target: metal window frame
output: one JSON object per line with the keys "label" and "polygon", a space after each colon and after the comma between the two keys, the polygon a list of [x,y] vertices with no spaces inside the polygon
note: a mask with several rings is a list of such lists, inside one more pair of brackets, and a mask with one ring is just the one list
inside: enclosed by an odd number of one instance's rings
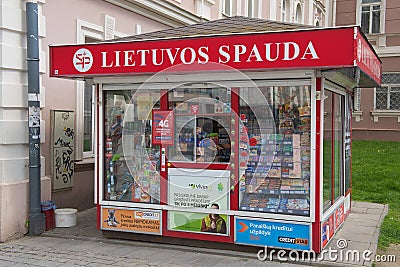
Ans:
{"label": "metal window frame", "polygon": [[391,109],[390,106],[390,101],[392,89],[392,87],[400,87],[400,84],[382,84],[381,88],[382,87],[387,87],[387,94],[386,105],[386,109],[377,109],[377,87],[374,88],[374,111],[399,111],[399,109]]}

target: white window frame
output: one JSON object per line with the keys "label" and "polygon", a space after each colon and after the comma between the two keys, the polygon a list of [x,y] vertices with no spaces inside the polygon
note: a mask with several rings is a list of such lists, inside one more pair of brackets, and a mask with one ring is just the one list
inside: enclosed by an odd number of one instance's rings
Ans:
{"label": "white window frame", "polygon": [[[95,123],[95,97],[92,98],[92,146],[92,150],[84,152],[84,144],[83,140],[84,126],[84,89],[85,82],[80,81],[76,81],[75,85],[76,89],[76,118],[75,127],[76,131],[75,148],[76,146],[75,155],[75,160],[81,160],[87,158],[93,158],[95,155],[95,150],[94,152],[96,142],[95,138],[96,134]],[[99,40],[99,41],[104,40],[104,26],[98,25],[92,23],[77,19],[77,31],[77,41],[76,39],[77,44],[84,44],[87,37]],[[125,37],[129,35],[115,31],[114,36],[117,37]],[[95,89],[93,85],[93,97],[94,95]]]}
{"label": "white window frame", "polygon": [[286,7],[286,0],[282,0],[281,5],[281,20],[282,22],[286,22],[286,16],[287,12]]}
{"label": "white window frame", "polygon": [[[222,7],[221,11],[222,15],[229,17],[233,15],[233,0],[221,0],[222,6]],[[226,3],[229,2],[230,4],[230,9],[228,14],[226,11]]]}
{"label": "white window frame", "polygon": [[[254,18],[255,16],[255,0],[246,0],[245,5],[246,3],[246,9],[245,7],[246,12],[246,16],[250,18]],[[249,9],[250,3],[252,4],[252,8],[251,10]]]}
{"label": "white window frame", "polygon": [[[294,22],[299,24],[303,24],[304,22],[304,12],[303,8],[304,10],[302,3],[300,1],[296,1],[294,7]],[[297,8],[300,7],[301,16],[300,17],[300,21],[298,21],[298,17]]]}
{"label": "white window frame", "polygon": [[[361,3],[361,24],[362,22],[362,17],[363,13],[362,9],[365,7],[368,7],[369,9],[368,14],[369,12],[369,19],[368,32],[364,32],[367,34],[378,34],[380,33],[380,29],[379,28],[379,32],[372,32],[373,22],[373,7],[378,6],[379,6],[380,15],[379,20],[381,19],[382,7],[382,2],[379,0],[378,1],[380,2],[368,3]],[[381,21],[378,22],[381,23]],[[380,25],[379,26],[380,28]]]}
{"label": "white window frame", "polygon": [[[245,12],[246,10],[245,16],[249,17],[250,18],[261,18],[262,14],[262,0],[246,0],[245,3]],[[250,11],[250,3],[252,8]]]}
{"label": "white window frame", "polygon": [[290,1],[288,0],[282,0],[281,3],[281,21],[284,22],[290,22]]}
{"label": "white window frame", "polygon": [[[386,0],[380,0],[380,11],[381,9],[380,18],[380,28],[379,33],[364,33],[366,34],[377,35],[386,33],[385,32],[385,24],[386,4]],[[356,16],[357,20],[356,24],[360,26],[361,28],[362,9],[363,6],[370,5],[370,6],[378,3],[372,3],[364,4],[363,5],[362,0],[357,0],[357,5]],[[372,20],[370,19],[369,31],[371,30],[371,26]]]}

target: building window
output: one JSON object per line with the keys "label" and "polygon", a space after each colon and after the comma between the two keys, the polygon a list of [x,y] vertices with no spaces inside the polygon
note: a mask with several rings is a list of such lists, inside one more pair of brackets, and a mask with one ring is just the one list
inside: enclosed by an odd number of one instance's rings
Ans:
{"label": "building window", "polygon": [[223,15],[228,16],[232,16],[232,0],[223,0],[222,3],[222,11]]}
{"label": "building window", "polygon": [[375,110],[383,110],[400,111],[400,73],[388,73],[382,75],[382,86],[375,89]]}
{"label": "building window", "polygon": [[[95,104],[94,100],[95,86],[91,83],[85,80],[83,87],[83,157],[92,157],[94,154],[94,118],[95,114],[94,112]],[[86,44],[87,43],[92,43],[96,42],[101,41],[101,38],[94,38],[89,36],[85,36],[84,40]]]}
{"label": "building window", "polygon": [[84,88],[84,114],[83,148],[83,152],[88,152],[93,155],[94,147],[94,140],[93,135],[94,131],[93,127],[94,127],[93,121],[94,123],[94,85],[85,81]]}
{"label": "building window", "polygon": [[290,5],[289,0],[282,0],[282,22],[288,22],[289,20],[288,18],[290,13],[289,11]]}
{"label": "building window", "polygon": [[303,17],[302,12],[302,11],[300,3],[298,3],[296,7],[295,21],[293,22],[297,23],[301,23],[303,22],[302,15]]}
{"label": "building window", "polygon": [[319,2],[314,2],[314,6],[313,10],[314,14],[314,25],[318,27],[321,26],[323,26],[324,17],[324,13],[325,13],[324,9],[321,3]]}
{"label": "building window", "polygon": [[[76,84],[76,126],[75,124],[76,131],[75,148],[76,146],[75,155],[75,160],[79,161],[85,158],[89,158],[94,157],[95,147],[95,88],[93,84],[87,81],[83,82],[79,81]],[[81,20],[77,20],[77,43],[80,44],[91,43],[101,41],[108,35],[105,27]],[[129,36],[126,34],[112,30],[112,36],[119,38]],[[106,20],[103,25],[107,25]],[[110,17],[106,15],[105,19]]]}
{"label": "building window", "polygon": [[255,17],[255,10],[254,12],[255,6],[254,8],[255,3],[254,2],[256,1],[252,0],[248,0],[247,5],[247,16],[251,18]]}
{"label": "building window", "polygon": [[362,0],[361,11],[362,9],[361,16],[361,27],[363,32],[367,34],[378,33],[380,32],[381,9],[382,0]]}
{"label": "building window", "polygon": [[355,88],[354,91],[354,111],[361,111],[361,89],[359,88]]}

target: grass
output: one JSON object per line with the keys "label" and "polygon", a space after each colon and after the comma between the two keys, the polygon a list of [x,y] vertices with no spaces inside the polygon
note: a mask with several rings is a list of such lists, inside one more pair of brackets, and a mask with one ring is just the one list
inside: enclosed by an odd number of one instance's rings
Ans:
{"label": "grass", "polygon": [[353,142],[352,152],[353,158],[352,170],[353,176],[352,180],[353,186],[353,200],[387,204],[389,205],[389,211],[382,225],[379,240],[378,246],[383,249],[387,247],[391,244],[400,244],[400,142],[378,141],[359,141],[357,140]]}

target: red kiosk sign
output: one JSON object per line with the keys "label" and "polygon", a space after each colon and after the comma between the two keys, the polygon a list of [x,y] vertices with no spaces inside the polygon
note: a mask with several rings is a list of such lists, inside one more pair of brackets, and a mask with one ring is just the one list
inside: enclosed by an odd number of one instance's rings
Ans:
{"label": "red kiosk sign", "polygon": [[236,34],[220,36],[191,37],[179,39],[165,39],[77,45],[55,46],[50,46],[50,77],[89,77],[103,75],[120,75],[132,73],[154,73],[162,71],[190,71],[197,70],[201,71],[225,69],[229,67],[241,70],[262,69],[322,68],[340,68],[357,66],[379,84],[381,74],[380,61],[356,26],[336,29],[316,29],[296,31]]}

